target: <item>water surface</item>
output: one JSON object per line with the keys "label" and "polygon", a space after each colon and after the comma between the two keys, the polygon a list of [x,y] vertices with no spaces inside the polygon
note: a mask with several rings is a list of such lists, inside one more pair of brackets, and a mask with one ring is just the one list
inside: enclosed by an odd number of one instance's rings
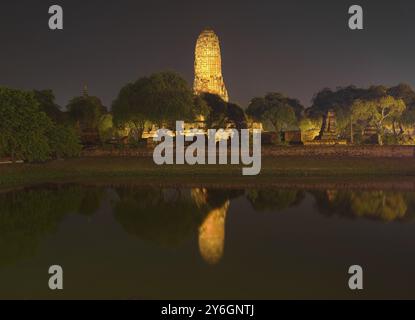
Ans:
{"label": "water surface", "polygon": [[[58,298],[173,299],[256,299],[317,298],[415,298],[415,192],[386,190],[305,190],[267,188],[253,189],[208,189],[204,188],[182,189],[126,186],[100,187],[68,185],[64,186],[46,186],[0,193],[0,298]],[[357,263],[365,269],[364,292],[351,292],[348,288],[348,267]],[[64,291],[54,293],[48,289],[48,267],[57,264],[64,268]]]}

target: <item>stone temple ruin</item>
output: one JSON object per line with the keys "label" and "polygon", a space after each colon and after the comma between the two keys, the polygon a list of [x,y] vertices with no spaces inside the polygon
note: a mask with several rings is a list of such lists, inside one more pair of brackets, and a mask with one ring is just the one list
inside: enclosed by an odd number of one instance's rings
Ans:
{"label": "stone temple ruin", "polygon": [[228,93],[223,79],[222,72],[221,52],[219,38],[212,29],[205,29],[198,37],[195,50],[195,59],[194,66],[195,70],[194,91],[197,94],[206,93],[210,93],[218,95],[227,102],[229,101]]}
{"label": "stone temple ruin", "polygon": [[338,135],[336,117],[334,111],[330,110],[327,114],[323,121],[322,127],[319,135],[316,140],[321,141],[334,141],[338,140]]}
{"label": "stone temple ruin", "polygon": [[333,110],[329,110],[323,120],[322,127],[318,136],[312,141],[304,142],[305,145],[346,145],[347,141],[339,138],[339,133],[337,127],[336,115]]}

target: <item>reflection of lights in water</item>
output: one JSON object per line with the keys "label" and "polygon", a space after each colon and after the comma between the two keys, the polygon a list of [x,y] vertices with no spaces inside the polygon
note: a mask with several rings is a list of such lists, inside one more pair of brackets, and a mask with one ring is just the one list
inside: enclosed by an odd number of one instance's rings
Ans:
{"label": "reflection of lights in water", "polygon": [[224,252],[225,232],[225,224],[226,216],[229,206],[229,201],[227,201],[221,208],[215,209],[210,212],[205,220],[199,229],[199,246],[200,252],[204,260],[208,263],[212,265],[217,264],[222,257]]}
{"label": "reflection of lights in water", "polygon": [[[226,201],[222,206],[210,211],[199,229],[199,249],[201,255],[206,262],[212,265],[217,264],[221,259],[224,253],[225,233],[225,228],[226,216],[229,208],[230,202]],[[207,200],[208,198],[208,191],[205,189],[198,188],[200,189],[192,189],[192,197],[199,208],[202,208],[208,206]]]}
{"label": "reflection of lights in water", "polygon": [[199,188],[195,188],[191,190],[191,194],[192,198],[195,202],[198,207],[200,208],[206,205],[207,201],[207,190],[205,189]]}
{"label": "reflection of lights in water", "polygon": [[326,192],[328,200],[330,201],[328,202],[332,202],[335,201],[338,194],[339,193],[335,190],[327,190]]}

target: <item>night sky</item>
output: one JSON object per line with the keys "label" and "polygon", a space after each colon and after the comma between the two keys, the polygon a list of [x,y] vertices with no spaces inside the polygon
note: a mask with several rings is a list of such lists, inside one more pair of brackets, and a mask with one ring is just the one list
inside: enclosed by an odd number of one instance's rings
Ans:
{"label": "night sky", "polygon": [[[374,84],[394,85],[402,81],[415,86],[415,0],[386,1],[300,0],[237,1],[159,0],[148,1],[130,0],[105,1],[89,0],[46,1],[42,0],[2,0],[0,14],[0,85],[25,89],[54,89],[59,104],[65,105],[72,96],[80,95],[84,84],[88,85],[90,94],[99,96],[108,107],[123,85],[151,73],[166,70],[176,70],[192,84],[193,74],[194,47],[198,35],[206,26],[214,29],[221,41],[224,78],[231,100],[245,107],[252,97],[262,95],[270,91],[278,91],[300,99],[307,107],[314,93],[323,88],[349,85],[368,86]],[[364,7],[365,31],[351,31],[348,27],[348,7],[354,3]],[[48,27],[48,7],[53,4],[60,4],[64,10],[64,31],[51,31]]]}

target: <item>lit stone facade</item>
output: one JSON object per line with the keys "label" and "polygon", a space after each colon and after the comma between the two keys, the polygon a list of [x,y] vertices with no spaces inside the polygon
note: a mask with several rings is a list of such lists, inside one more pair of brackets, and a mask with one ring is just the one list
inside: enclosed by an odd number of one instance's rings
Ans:
{"label": "lit stone facade", "polygon": [[222,74],[221,57],[220,43],[218,37],[213,30],[205,29],[199,36],[196,44],[195,55],[195,71],[194,90],[195,94],[208,93],[216,94],[226,101],[230,100],[229,99]]}

